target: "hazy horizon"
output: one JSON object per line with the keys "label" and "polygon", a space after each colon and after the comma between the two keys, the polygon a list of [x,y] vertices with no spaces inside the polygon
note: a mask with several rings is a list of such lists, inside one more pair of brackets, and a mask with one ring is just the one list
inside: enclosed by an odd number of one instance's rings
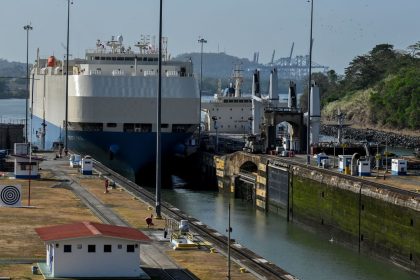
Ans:
{"label": "hazy horizon", "polygon": [[[294,55],[304,55],[308,53],[309,43],[310,4],[305,0],[274,0],[256,1],[246,0],[214,1],[194,0],[164,1],[163,35],[169,38],[168,48],[172,56],[190,52],[199,52],[200,46],[197,41],[200,35],[209,41],[204,47],[205,52],[224,52],[228,54],[252,60],[253,52],[259,51],[261,63],[269,63],[272,53],[276,49],[276,59],[289,56],[291,45],[295,42]],[[367,0],[314,0],[314,25],[313,36],[314,40],[313,61],[342,73],[354,57],[369,52],[376,44],[387,43],[394,45],[396,49],[403,49],[420,40],[419,24],[417,19],[420,8],[420,1],[413,0],[393,1]],[[75,0],[71,6],[70,53],[77,57],[83,57],[85,49],[94,48],[97,38],[105,41],[122,33],[126,45],[132,45],[140,39],[140,34],[158,35],[158,15],[159,1],[145,0],[140,1],[130,0],[112,2],[96,0]],[[34,61],[39,46],[41,56],[55,55],[62,58],[65,52],[67,15],[67,0],[2,0],[3,7],[0,12],[0,33],[6,40],[0,46],[0,57],[11,61],[26,62],[26,33],[22,27],[30,22],[34,29],[30,31],[29,48],[30,63]]]}

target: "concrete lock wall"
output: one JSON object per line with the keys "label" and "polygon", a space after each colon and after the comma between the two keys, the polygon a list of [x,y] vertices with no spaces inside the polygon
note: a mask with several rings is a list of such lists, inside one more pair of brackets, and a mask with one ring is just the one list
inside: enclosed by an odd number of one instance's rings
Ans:
{"label": "concrete lock wall", "polygon": [[24,125],[18,124],[0,124],[0,149],[8,149],[12,151],[13,149],[14,143],[23,143],[24,141]]}
{"label": "concrete lock wall", "polygon": [[304,223],[320,228],[337,241],[347,243],[365,253],[372,253],[388,259],[420,274],[420,210],[408,206],[406,202],[412,198],[402,198],[395,194],[385,193],[368,186],[346,186],[345,182],[342,187],[338,187],[344,182],[337,181],[337,186],[328,180],[321,182],[317,179],[305,178],[298,172],[294,172],[293,185],[291,189],[291,207],[293,214],[293,218]]}
{"label": "concrete lock wall", "polygon": [[[359,251],[380,256],[420,274],[420,204],[418,198],[410,196],[383,188],[379,188],[354,180],[350,177],[336,176],[318,169],[286,164],[281,162],[271,163],[262,161],[258,164],[258,172],[255,187],[255,198],[250,202],[264,211],[269,211],[286,214],[289,221],[297,221],[313,227],[339,242],[347,244]],[[246,159],[241,153],[240,156],[223,156],[215,158],[217,177],[220,191],[231,193],[240,193],[234,190],[243,186],[238,181],[239,173],[235,173],[239,166],[252,158]]]}

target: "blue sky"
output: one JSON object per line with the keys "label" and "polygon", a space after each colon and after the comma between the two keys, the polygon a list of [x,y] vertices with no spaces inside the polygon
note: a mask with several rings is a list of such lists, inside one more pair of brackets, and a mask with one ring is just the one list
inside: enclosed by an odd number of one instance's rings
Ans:
{"label": "blue sky", "polygon": [[[260,51],[260,62],[269,62],[274,48],[277,58],[288,56],[292,42],[295,42],[295,54],[308,54],[310,4],[305,0],[164,0],[164,36],[169,37],[169,52],[174,55],[186,52],[199,51],[198,37],[201,35],[209,41],[205,46],[205,51],[216,52],[220,50],[236,56],[251,58],[254,51]],[[318,63],[329,66],[341,74],[354,56],[368,52],[375,45],[381,43],[389,43],[400,49],[404,49],[409,45],[420,40],[420,0],[314,0],[314,40],[313,59]],[[126,44],[133,44],[143,34],[158,35],[158,0],[74,0],[71,10],[70,52],[76,56],[83,57],[85,49],[94,47],[96,39],[109,40],[112,35],[122,34]],[[38,46],[42,56],[53,54],[61,58],[65,53],[67,0],[0,0],[0,33],[2,40],[0,47],[0,57],[13,61],[26,61],[26,34],[22,27],[30,21],[35,29],[30,34],[30,61],[34,59]]]}

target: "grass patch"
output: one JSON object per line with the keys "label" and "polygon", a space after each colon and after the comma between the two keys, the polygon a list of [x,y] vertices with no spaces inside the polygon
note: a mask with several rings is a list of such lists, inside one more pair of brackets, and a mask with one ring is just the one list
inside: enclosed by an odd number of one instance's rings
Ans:
{"label": "grass patch", "polygon": [[[210,253],[204,250],[178,251],[172,250],[165,253],[177,262],[178,264],[187,269],[200,279],[217,280],[222,279],[226,279],[227,271],[227,259],[223,255],[216,253]],[[257,279],[250,273],[241,273],[240,268],[237,264],[232,262],[231,265],[231,279],[237,279],[246,280]]]}
{"label": "grass patch", "polygon": [[[0,208],[0,258],[40,258],[45,257],[45,246],[34,230],[35,228],[45,226],[70,223],[81,221],[99,221],[75,196],[72,192],[66,189],[58,187],[51,188],[58,183],[53,181],[32,180],[31,185],[31,201],[30,203],[33,208]],[[18,184],[22,185],[22,205],[26,206],[28,202],[28,180],[15,180],[5,179],[0,181],[1,184]],[[50,175],[47,171],[44,175],[48,178]]]}

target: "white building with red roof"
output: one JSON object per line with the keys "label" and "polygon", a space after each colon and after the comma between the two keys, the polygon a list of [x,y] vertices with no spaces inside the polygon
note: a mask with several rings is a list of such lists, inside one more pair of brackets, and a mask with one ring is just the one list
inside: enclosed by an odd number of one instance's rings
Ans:
{"label": "white building with red roof", "polygon": [[45,227],[34,229],[46,245],[46,265],[40,268],[46,278],[65,277],[112,277],[116,278],[129,277],[140,277],[145,274],[140,267],[140,244],[150,242],[149,238],[141,232],[133,228],[103,224],[91,222],[82,222],[78,223]]}

